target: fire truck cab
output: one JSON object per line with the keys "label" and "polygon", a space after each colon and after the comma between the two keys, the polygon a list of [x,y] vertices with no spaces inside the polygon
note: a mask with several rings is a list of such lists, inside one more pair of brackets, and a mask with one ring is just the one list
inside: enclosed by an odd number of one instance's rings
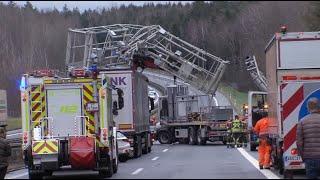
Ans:
{"label": "fire truck cab", "polygon": [[22,146],[25,164],[28,168],[30,178],[41,178],[44,176],[52,175],[52,171],[58,171],[63,169],[90,170],[99,171],[99,175],[103,177],[111,177],[113,173],[116,173],[118,166],[116,133],[116,129],[113,121],[113,111],[122,108],[120,102],[119,107],[112,107],[112,96],[111,92],[112,88],[109,78],[104,74],[77,69],[72,71],[69,78],[63,78],[56,76],[54,71],[50,70],[42,70],[22,75],[20,88],[21,92],[22,128]]}

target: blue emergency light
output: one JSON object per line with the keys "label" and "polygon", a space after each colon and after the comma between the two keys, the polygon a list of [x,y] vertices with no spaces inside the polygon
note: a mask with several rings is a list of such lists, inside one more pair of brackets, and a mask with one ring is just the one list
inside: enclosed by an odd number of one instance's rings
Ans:
{"label": "blue emergency light", "polygon": [[26,89],[27,85],[25,77],[23,77],[21,78],[20,87],[21,92],[22,91]]}

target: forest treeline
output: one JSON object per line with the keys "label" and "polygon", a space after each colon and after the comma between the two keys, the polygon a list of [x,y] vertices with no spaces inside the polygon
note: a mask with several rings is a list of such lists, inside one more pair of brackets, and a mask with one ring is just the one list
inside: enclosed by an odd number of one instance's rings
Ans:
{"label": "forest treeline", "polygon": [[255,55],[261,70],[265,71],[265,63],[264,48],[275,32],[279,32],[281,25],[286,25],[289,31],[318,31],[320,22],[320,3],[303,1],[257,1],[216,1],[210,2],[197,1],[185,4],[179,3],[155,4],[146,2],[144,6],[136,6],[132,4],[125,6],[107,8],[91,9],[81,12],[76,8],[71,9],[66,6],[60,12],[56,9],[48,10],[40,10],[32,6],[28,1],[22,8],[13,2],[5,4],[0,2],[0,89],[8,90],[9,109],[19,111],[20,105],[19,85],[21,74],[37,68],[47,67],[53,69],[65,70],[64,64],[67,34],[67,29],[85,27],[123,23],[147,25],[158,24],[173,34],[205,50],[230,62],[224,76],[223,81],[243,91],[256,88],[245,69],[244,58],[249,55]]}

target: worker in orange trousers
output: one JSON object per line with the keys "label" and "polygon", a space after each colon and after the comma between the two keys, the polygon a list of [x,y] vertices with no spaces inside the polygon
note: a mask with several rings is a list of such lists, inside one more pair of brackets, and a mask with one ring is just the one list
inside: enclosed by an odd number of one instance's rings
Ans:
{"label": "worker in orange trousers", "polygon": [[259,165],[260,169],[270,169],[270,164],[271,150],[271,146],[269,141],[268,134],[269,118],[267,117],[267,113],[264,113],[262,117],[256,124],[254,128],[254,132],[259,135],[259,145],[258,149],[259,159]]}

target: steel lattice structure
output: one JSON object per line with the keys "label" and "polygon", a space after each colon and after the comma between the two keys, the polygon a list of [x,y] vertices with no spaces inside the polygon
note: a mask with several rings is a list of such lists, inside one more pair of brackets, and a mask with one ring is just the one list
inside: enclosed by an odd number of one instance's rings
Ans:
{"label": "steel lattice structure", "polygon": [[93,64],[97,64],[99,68],[111,67],[115,68],[122,65],[131,65],[135,55],[142,57],[152,58],[155,64],[162,69],[183,80],[207,94],[214,94],[228,62],[205,51],[175,36],[158,25],[147,26],[127,24],[115,24],[113,25],[76,29],[69,29],[68,34],[66,57],[66,64],[70,67],[89,67]]}

